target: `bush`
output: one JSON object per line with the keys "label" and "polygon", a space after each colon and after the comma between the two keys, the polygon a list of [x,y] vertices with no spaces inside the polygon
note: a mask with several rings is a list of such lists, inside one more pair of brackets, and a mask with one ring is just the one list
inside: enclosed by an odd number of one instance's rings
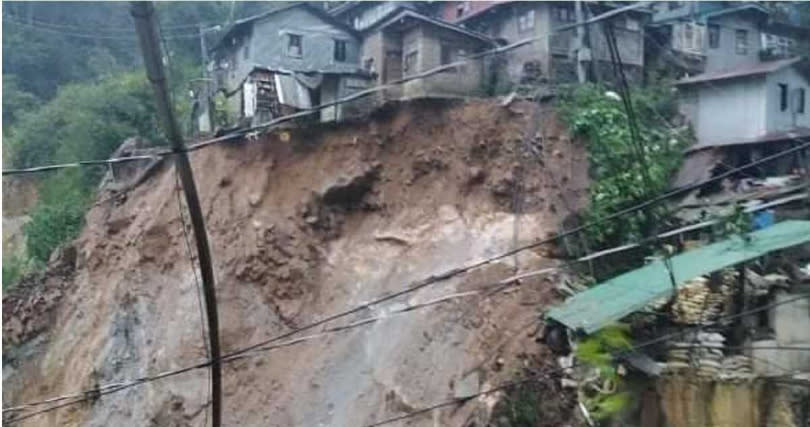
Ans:
{"label": "bush", "polygon": [[107,78],[98,83],[73,84],[62,87],[55,98],[37,110],[22,114],[13,129],[13,134],[4,143],[4,149],[12,151],[11,161],[18,168],[60,162],[107,158],[126,138],[137,135],[155,141],[159,140],[154,104],[150,87],[142,73],[128,73]]}
{"label": "bush", "polygon": [[577,345],[576,354],[577,359],[586,365],[595,369],[599,375],[599,382],[603,385],[609,385],[597,393],[594,387],[581,387],[585,389],[580,391],[580,397],[594,418],[600,420],[610,418],[626,408],[630,400],[629,394],[618,391],[621,380],[614,365],[614,358],[617,353],[629,350],[632,345],[629,336],[629,326],[619,324],[606,327],[585,339]]}
{"label": "bush", "polygon": [[[688,128],[671,129],[666,122],[678,114],[674,97],[664,88],[633,89],[631,96],[637,119],[643,152],[641,157],[633,147],[626,114],[621,101],[606,95],[607,89],[597,85],[579,85],[564,94],[559,103],[560,111],[572,134],[585,140],[589,156],[592,183],[590,189],[590,205],[585,216],[587,221],[598,221],[612,214],[650,199],[667,190],[672,175],[679,168],[683,150],[689,141]],[[588,234],[597,247],[618,244],[639,239],[653,232],[650,228],[663,213],[660,207],[645,212],[640,211],[589,229]],[[649,177],[649,186],[645,178],[645,172]]]}
{"label": "bush", "polygon": [[3,259],[2,264],[2,288],[4,291],[12,288],[26,272],[28,263],[24,257],[20,256],[11,256],[11,257]]}
{"label": "bush", "polygon": [[31,219],[24,227],[26,239],[26,248],[28,255],[38,262],[43,263],[47,262],[52,252],[65,242],[75,238],[79,233],[84,222],[84,217],[90,198],[90,192],[82,189],[86,187],[82,182],[83,176],[79,170],[66,170],[48,179],[42,184],[40,201],[31,213]]}

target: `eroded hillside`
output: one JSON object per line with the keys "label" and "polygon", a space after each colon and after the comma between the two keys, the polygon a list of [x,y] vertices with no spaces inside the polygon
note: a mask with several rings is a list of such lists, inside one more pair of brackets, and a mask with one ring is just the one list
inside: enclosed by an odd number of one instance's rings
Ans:
{"label": "eroded hillside", "polygon": [[[237,349],[400,289],[411,283],[555,233],[565,217],[584,202],[587,170],[585,150],[570,140],[547,107],[518,102],[505,107],[492,100],[461,103],[417,102],[388,108],[363,123],[275,131],[255,139],[201,150],[191,155],[213,248],[224,352]],[[546,350],[535,341],[539,311],[555,299],[555,274],[530,278],[502,292],[493,293],[491,284],[514,274],[554,265],[550,249],[523,252],[517,261],[511,257],[330,324],[336,326],[449,296],[448,300],[355,328],[223,365],[225,425],[316,426],[360,426],[452,398],[462,386],[481,390],[514,377],[529,357],[545,358]],[[179,217],[177,185],[173,167],[169,164],[123,198],[101,201],[89,212],[86,229],[72,246],[62,251],[45,275],[28,281],[3,300],[4,407],[193,364],[205,358],[195,280]],[[207,370],[197,370],[28,419],[21,425],[201,425],[207,397]],[[498,396],[492,395],[412,418],[409,425],[484,425]],[[523,213],[516,227],[514,209]]]}

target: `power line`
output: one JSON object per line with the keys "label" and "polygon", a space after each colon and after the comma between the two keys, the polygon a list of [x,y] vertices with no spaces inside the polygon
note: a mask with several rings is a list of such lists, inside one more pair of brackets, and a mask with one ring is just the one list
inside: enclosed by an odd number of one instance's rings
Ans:
{"label": "power line", "polygon": [[[88,390],[75,394],[21,405],[3,410],[5,412],[36,405],[75,398],[80,399],[68,404],[77,403],[104,395],[113,393],[142,384],[182,374],[190,371],[207,367],[215,361],[209,360],[197,364],[174,370],[164,372],[151,376],[147,376],[126,382],[110,384],[99,388]],[[271,350],[292,345],[325,335],[319,334],[276,344],[272,346],[264,347],[268,344],[280,341],[298,333],[318,326],[346,315],[338,314],[326,318],[288,332],[254,345],[222,355],[220,361],[225,362],[239,359],[253,353]],[[716,324],[724,320],[728,320],[755,313],[805,298],[810,297],[810,293],[800,294],[794,298],[777,302],[732,315],[722,316],[707,325],[701,325],[700,328]],[[635,346],[630,351],[634,351],[689,332],[688,328],[646,342]],[[556,267],[535,272],[513,276],[490,285],[495,286],[501,285],[524,278],[530,274],[543,273],[555,270]],[[377,304],[385,300],[392,299],[390,294],[342,313],[353,313]],[[329,333],[337,332],[370,323],[369,319],[365,319],[346,326],[331,328]],[[49,408],[14,419],[17,421],[68,405],[58,405],[57,407]],[[576,260],[565,264],[560,268],[582,261]],[[412,311],[414,307],[408,307],[400,311]],[[435,304],[434,301],[422,304],[420,306]],[[407,289],[396,294],[404,294]],[[438,302],[445,299],[441,297]]]}
{"label": "power line", "polygon": [[[471,270],[510,256],[516,253],[542,245],[579,232],[585,229],[616,218],[627,212],[631,212],[661,201],[673,195],[699,187],[715,180],[722,179],[736,171],[730,170],[725,173],[711,179],[679,189],[657,197],[599,220],[591,222],[543,240],[508,251],[487,259],[425,278],[400,291],[380,297],[373,301],[346,311],[333,315],[306,326],[223,356],[227,357],[247,352],[285,338],[302,331],[310,329],[357,312],[370,306],[375,305],[418,290],[440,281],[446,280]],[[804,144],[745,165],[737,169],[743,169],[792,153],[810,146],[810,142]],[[170,374],[175,375],[195,369],[207,367],[207,362],[182,369]],[[583,260],[590,259],[590,255],[579,259]],[[160,374],[156,379],[164,378]],[[139,384],[141,380],[136,380]]]}
{"label": "power line", "polygon": [[[75,25],[31,19],[17,16],[11,13],[5,13],[2,18],[18,23],[30,25],[36,25],[58,29],[86,31],[87,27]],[[160,26],[166,30],[191,29],[197,29],[201,24],[205,26],[215,26],[223,24],[210,21],[206,22],[200,22],[192,24],[162,25]],[[93,25],[94,29],[104,32],[119,33],[129,33],[135,35],[133,30],[120,27],[106,27]],[[127,23],[132,25],[132,22]]]}
{"label": "power line", "polygon": [[[399,314],[403,314],[449,301],[457,298],[480,295],[482,291],[472,291],[468,292],[458,293],[448,295],[388,312],[382,315],[378,315],[352,322],[348,324],[327,329],[319,333],[289,340],[254,350],[252,352],[222,359],[225,363],[265,353],[269,351],[292,346],[306,342],[332,334],[346,331],[374,323],[378,321],[391,318]],[[95,399],[100,396],[117,392],[148,381],[149,378],[140,378],[129,382],[115,383],[67,395],[35,402],[31,402],[13,407],[3,409],[3,412],[15,412],[30,407],[67,400],[72,400],[66,404],[53,407],[34,413],[28,414],[24,417],[36,415],[86,400]],[[509,278],[485,287],[484,288],[500,284]],[[20,417],[10,421],[19,421],[25,418]],[[164,374],[160,374],[152,378],[159,377]]]}
{"label": "power line", "polygon": [[[516,381],[511,381],[466,397],[449,400],[436,404],[399,416],[389,418],[366,425],[365,427],[376,427],[407,419],[445,407],[450,406],[468,401],[472,398],[500,391],[518,386],[544,377],[548,378],[551,374],[564,371],[569,368],[561,367],[547,372],[543,375],[535,375],[530,378]],[[739,313],[745,315],[772,308],[778,305],[794,301],[801,298],[806,298],[810,297],[810,292],[800,297],[791,300],[787,300],[754,309],[747,313]],[[614,359],[633,352],[643,347],[652,344],[643,344],[634,346],[629,349],[614,355]],[[674,334],[678,335],[685,334],[689,330],[683,330]],[[810,383],[806,383],[803,385],[810,385]],[[695,327],[689,329],[695,329]]]}
{"label": "power line", "polygon": [[[452,271],[448,273],[453,273],[447,277],[440,277],[443,275],[435,276],[431,276],[429,279],[436,277],[437,278],[434,282],[428,283],[427,284],[435,283],[437,281],[441,280],[445,280],[450,277],[452,277],[460,273],[461,272]],[[484,265],[492,261],[493,260],[489,260],[491,261],[488,261],[483,264],[477,265],[479,266]],[[468,270],[472,268],[469,268],[465,269],[460,269],[466,271],[470,271]],[[367,307],[369,305],[368,304],[363,306],[363,308]],[[311,112],[307,111],[306,113],[308,114],[312,114]],[[385,299],[389,299],[392,297],[390,296]],[[243,348],[242,352],[246,351]],[[525,250],[527,248],[525,248],[521,250]],[[212,363],[210,362],[210,360],[208,364]],[[451,65],[453,64],[449,64],[447,65]],[[552,240],[556,240],[556,237],[555,239]],[[192,150],[187,150],[190,151]],[[513,252],[516,253],[518,252]],[[342,317],[344,316],[339,316]],[[292,331],[295,332],[297,331]],[[116,391],[118,390],[117,388]]]}
{"label": "power line", "polygon": [[[33,30],[49,33],[56,35],[89,39],[96,39],[119,40],[136,42],[137,38],[134,31],[127,32],[132,35],[118,35],[95,33],[88,33],[86,28],[78,28],[73,31],[68,31],[36,25],[10,19],[6,17],[4,21]],[[196,34],[173,34],[164,36],[168,39],[195,39],[200,35]]]}

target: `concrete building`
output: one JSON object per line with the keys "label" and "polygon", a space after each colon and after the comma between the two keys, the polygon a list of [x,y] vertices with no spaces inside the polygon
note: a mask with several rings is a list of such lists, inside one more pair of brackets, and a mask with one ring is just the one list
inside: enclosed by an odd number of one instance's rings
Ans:
{"label": "concrete building", "polygon": [[[363,30],[362,59],[364,69],[374,75],[377,84],[386,84],[421,73],[429,69],[461,60],[467,56],[496,45],[495,41],[484,35],[421,14],[411,9],[402,8]],[[415,80],[387,90],[380,96],[384,99],[407,99],[419,97],[448,97],[486,95],[486,70],[483,60],[474,60],[454,69],[450,69],[423,79]]]}
{"label": "concrete building", "polygon": [[[800,58],[793,58],[742,66],[733,71],[722,71],[705,73],[678,81],[677,86],[681,96],[681,110],[694,129],[698,143],[687,151],[685,162],[675,182],[675,186],[681,186],[708,178],[713,167],[719,162],[732,167],[772,153],[794,143],[797,139],[810,137],[810,113],[807,100],[810,89],[810,72],[805,61]],[[786,158],[782,166],[772,165],[770,175],[786,174],[801,166],[796,159]]]}
{"label": "concrete building", "polygon": [[[285,113],[305,109],[341,97],[366,87],[369,76],[360,67],[360,38],[356,31],[318,8],[304,3],[294,4],[235,22],[212,49],[212,63],[208,66],[213,73],[215,92],[225,95],[227,115],[231,124],[259,124]],[[344,105],[321,111],[321,121],[339,120],[351,113],[352,105]]]}
{"label": "concrete building", "polygon": [[[503,60],[505,64],[504,77],[508,83],[530,83],[541,82],[560,83],[576,81],[576,60],[578,56],[587,62],[591,80],[611,79],[610,55],[607,46],[603,22],[589,25],[583,46],[578,46],[575,29],[570,29],[546,38],[550,32],[576,21],[575,2],[529,2],[491,1],[473,2],[453,1],[443,3],[439,14],[445,20],[485,34],[508,43],[535,37],[539,40],[505,54]],[[648,14],[646,10],[640,9],[626,13],[611,20],[623,64],[631,79],[640,77],[644,63],[644,23]],[[583,20],[607,10],[607,6],[600,4],[583,5]]]}
{"label": "concrete building", "polygon": [[810,128],[810,113],[807,109],[807,98],[810,87],[806,65],[799,57],[738,67],[735,71],[706,73],[678,81],[677,86],[682,95],[681,109],[694,128],[698,142],[698,147],[726,145],[766,138],[770,135],[802,128]]}
{"label": "concrete building", "polygon": [[810,38],[810,30],[794,23],[777,20],[767,8],[752,2],[730,2],[699,1],[695,2],[660,2],[654,4],[655,12],[648,27],[650,38],[646,61],[655,68],[668,71],[676,78],[688,75],[747,67],[765,61],[795,57],[799,55],[798,47],[801,41]]}
{"label": "concrete building", "polygon": [[759,57],[761,48],[761,29],[767,22],[769,15],[766,9],[754,3],[730,2],[669,2],[663,10],[659,4],[659,10],[653,15],[650,29],[655,35],[654,50],[659,54],[670,54],[676,56],[673,62],[690,74],[728,69],[760,63]]}

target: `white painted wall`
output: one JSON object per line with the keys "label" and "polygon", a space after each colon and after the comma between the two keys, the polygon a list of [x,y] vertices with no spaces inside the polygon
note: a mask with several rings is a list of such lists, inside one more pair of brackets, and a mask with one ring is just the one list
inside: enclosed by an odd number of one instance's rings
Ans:
{"label": "white painted wall", "polygon": [[699,144],[715,143],[756,137],[765,133],[766,127],[765,119],[766,111],[765,76],[760,76],[749,77],[704,84],[699,88],[697,111],[698,122],[694,125]]}
{"label": "white painted wall", "polygon": [[[768,132],[782,131],[797,127],[810,127],[810,83],[792,67],[788,67],[768,75],[765,89],[767,102],[766,105],[766,128]],[[799,88],[803,88],[805,92],[805,113],[797,113],[794,108],[794,100],[791,99]],[[787,111],[780,111],[780,98],[779,83],[784,83],[788,85],[789,99]]]}

